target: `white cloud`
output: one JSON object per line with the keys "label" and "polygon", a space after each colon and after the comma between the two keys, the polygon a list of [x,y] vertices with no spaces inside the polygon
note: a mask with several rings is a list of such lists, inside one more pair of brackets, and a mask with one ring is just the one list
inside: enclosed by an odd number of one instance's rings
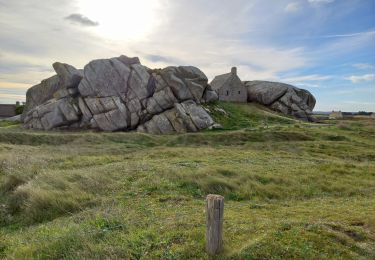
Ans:
{"label": "white cloud", "polygon": [[357,64],[353,64],[352,66],[358,69],[365,70],[370,70],[375,69],[375,66],[365,63],[359,63]]}
{"label": "white cloud", "polygon": [[292,83],[296,82],[309,81],[323,81],[332,79],[332,76],[322,75],[312,74],[314,75],[306,75],[293,77],[283,78],[282,80],[286,82],[290,82]]}
{"label": "white cloud", "polygon": [[375,74],[364,74],[366,75],[356,76],[351,76],[344,79],[349,80],[353,82],[354,83],[359,83],[359,82],[375,80]]}
{"label": "white cloud", "polygon": [[327,4],[332,3],[336,0],[309,0],[307,1],[311,4]]}
{"label": "white cloud", "polygon": [[373,44],[375,40],[375,30],[370,32],[357,33],[351,37],[328,37],[333,39],[323,44],[317,49],[312,49],[310,53],[312,60],[318,62],[322,64],[328,63],[338,58],[346,57],[350,53],[356,53],[362,51],[366,49],[373,49]]}
{"label": "white cloud", "polygon": [[21,101],[21,102],[26,100],[25,95],[19,94],[0,93],[0,103],[15,103],[15,101]]}
{"label": "white cloud", "polygon": [[[364,32],[351,33],[345,34],[339,34],[325,35],[319,37],[321,38],[334,38],[349,37],[366,36],[371,36],[375,35],[375,31],[366,31]],[[319,38],[318,36],[317,38]]]}
{"label": "white cloud", "polygon": [[297,1],[291,2],[286,5],[284,9],[285,12],[290,13],[296,13],[300,11],[305,7],[315,7],[313,6],[317,7],[331,3],[332,3],[336,0],[308,0],[307,3],[302,1]]}
{"label": "white cloud", "polygon": [[30,87],[30,86],[31,85],[22,83],[6,82],[0,81],[0,90],[4,88],[18,89],[25,90]]}
{"label": "white cloud", "polygon": [[286,6],[284,10],[289,13],[293,13],[298,12],[301,8],[301,6],[299,2],[292,2],[290,3]]}
{"label": "white cloud", "polygon": [[317,84],[303,83],[295,83],[296,86],[302,88],[319,88],[322,86]]}
{"label": "white cloud", "polygon": [[[238,0],[233,3],[225,0],[212,1],[168,0],[158,0],[163,9],[155,9],[156,14],[148,16],[157,18],[146,22],[154,25],[151,30],[147,30],[146,36],[128,40],[126,30],[137,27],[137,22],[119,23],[112,29],[111,34],[120,36],[114,39],[101,32],[106,24],[105,19],[110,19],[105,15],[99,16],[90,1],[78,1],[62,0],[53,5],[47,5],[41,0],[33,0],[33,5],[21,0],[13,0],[3,4],[0,10],[0,49],[1,55],[0,82],[25,83],[31,86],[54,74],[51,64],[56,61],[66,62],[80,69],[92,59],[111,57],[120,55],[139,56],[145,66],[159,68],[171,65],[191,65],[199,67],[211,79],[216,75],[229,71],[232,66],[238,67],[240,77],[244,80],[277,80],[280,74],[306,66],[309,62],[305,50],[298,47],[282,47],[271,41],[267,44],[256,41],[257,37],[243,37],[254,32],[265,33],[270,36],[286,18],[279,13],[284,4],[280,2],[270,6],[259,0]],[[63,19],[73,13],[81,13],[98,23],[98,26],[75,26]],[[109,20],[115,22],[117,13]],[[132,17],[137,17],[137,12],[133,12]],[[118,13],[123,16],[122,8]],[[140,7],[138,12],[145,12]],[[82,6],[89,9],[83,11]]]}
{"label": "white cloud", "polygon": [[333,78],[332,76],[322,75],[312,74],[314,75],[306,75],[291,77],[283,78],[279,78],[278,81],[279,81],[293,85],[294,85],[301,88],[309,88],[307,89],[314,88],[320,88],[321,86],[320,84],[316,84],[317,82],[329,80]]}

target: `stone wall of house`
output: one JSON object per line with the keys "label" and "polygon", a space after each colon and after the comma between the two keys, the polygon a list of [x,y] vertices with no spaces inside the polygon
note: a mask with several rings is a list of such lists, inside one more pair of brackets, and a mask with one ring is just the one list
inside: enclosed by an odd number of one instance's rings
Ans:
{"label": "stone wall of house", "polygon": [[0,118],[3,118],[16,116],[16,105],[10,104],[0,104]]}
{"label": "stone wall of house", "polygon": [[238,77],[230,77],[226,83],[218,90],[219,100],[223,101],[236,102],[241,102],[246,103],[247,101],[247,90],[241,81]]}

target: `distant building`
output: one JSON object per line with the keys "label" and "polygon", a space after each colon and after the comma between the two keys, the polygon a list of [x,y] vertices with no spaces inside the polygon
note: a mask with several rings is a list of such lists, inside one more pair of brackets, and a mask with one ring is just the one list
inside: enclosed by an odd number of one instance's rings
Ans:
{"label": "distant building", "polygon": [[0,118],[4,118],[16,116],[16,105],[10,104],[0,104]]}
{"label": "distant building", "polygon": [[247,102],[247,90],[243,83],[237,74],[237,68],[233,67],[230,73],[225,74],[216,76],[210,84],[213,90],[217,91],[219,98],[219,100],[223,101],[240,102]]}
{"label": "distant building", "polygon": [[336,112],[338,111],[332,111],[329,116],[329,119],[343,119],[344,117],[342,112],[340,111]]}
{"label": "distant building", "polygon": [[370,116],[370,118],[375,119],[375,113],[372,113]]}

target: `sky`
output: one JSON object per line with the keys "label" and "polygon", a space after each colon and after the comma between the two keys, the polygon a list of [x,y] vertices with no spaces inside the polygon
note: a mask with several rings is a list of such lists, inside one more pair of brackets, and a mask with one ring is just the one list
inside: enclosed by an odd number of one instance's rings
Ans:
{"label": "sky", "polygon": [[260,80],[279,81],[309,90],[317,98],[316,111],[375,111],[375,0],[147,0],[0,0],[0,103],[12,103],[25,100],[25,93],[28,88],[53,75],[52,62],[61,61],[82,69],[92,59],[116,57],[121,55],[138,56],[143,64],[152,68],[162,68],[167,66],[190,65],[200,68],[211,81],[215,75],[229,72],[231,67],[237,66],[241,80]]}

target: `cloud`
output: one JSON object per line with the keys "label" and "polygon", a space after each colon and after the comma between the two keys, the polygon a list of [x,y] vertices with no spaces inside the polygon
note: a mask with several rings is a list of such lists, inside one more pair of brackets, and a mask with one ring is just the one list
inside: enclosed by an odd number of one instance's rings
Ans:
{"label": "cloud", "polygon": [[375,35],[375,31],[367,31],[365,32],[350,33],[346,34],[339,34],[327,35],[319,36],[316,38],[334,38],[349,37],[366,36],[371,36]]}
{"label": "cloud", "polygon": [[285,8],[284,7],[285,12],[290,13],[296,13],[300,11],[303,7],[308,7],[308,5],[309,3],[311,7],[312,6],[319,6],[331,3],[332,3],[336,0],[308,0],[308,4],[304,3],[305,2],[299,1],[291,2],[287,4]]}
{"label": "cloud", "polygon": [[306,75],[291,77],[283,78],[279,78],[278,81],[294,85],[301,88],[321,88],[321,85],[315,83],[317,82],[329,80],[333,78],[332,76],[313,74],[311,75]]}
{"label": "cloud", "polygon": [[332,3],[336,0],[309,0],[307,1],[311,4],[327,4]]}
{"label": "cloud", "polygon": [[[327,38],[333,38],[329,41],[325,41],[317,48],[312,48],[310,51],[310,56],[312,60],[323,65],[331,63],[335,60],[337,60],[336,63],[346,57],[351,57],[347,54],[361,53],[365,50],[367,51],[373,49],[373,44],[375,40],[375,30],[370,32],[357,33],[351,37],[347,37],[331,36]],[[351,63],[352,61],[348,60],[350,61],[345,61]]]}
{"label": "cloud", "polygon": [[14,103],[16,101],[24,101],[26,100],[25,95],[19,94],[12,94],[4,93],[0,93],[0,99],[2,102],[0,103]]}
{"label": "cloud", "polygon": [[0,51],[1,55],[0,70],[0,81],[7,82],[22,83],[26,83],[31,86],[37,84],[42,80],[55,74],[51,65],[57,61],[66,62],[80,69],[91,60],[97,58],[101,58],[117,56],[123,52],[132,53],[126,47],[119,48],[117,44],[105,40],[94,34],[92,30],[88,30],[82,26],[72,26],[68,23],[61,22],[61,18],[72,12],[70,10],[77,10],[73,2],[66,0],[60,0],[52,5],[47,5],[41,0],[33,0],[33,4],[23,1],[16,0],[12,1],[7,1],[4,6],[0,9]]}
{"label": "cloud", "polygon": [[375,69],[375,66],[365,63],[359,63],[357,64],[353,64],[352,66],[358,69],[365,70],[371,70]]}
{"label": "cloud", "polygon": [[356,76],[351,76],[344,79],[349,80],[353,82],[353,83],[357,83],[365,81],[370,81],[375,80],[375,74],[364,74],[366,75]]}
{"label": "cloud", "polygon": [[90,19],[86,17],[81,14],[73,13],[75,14],[70,14],[70,15],[64,18],[65,19],[77,24],[84,26],[98,26],[99,24],[98,22],[90,20]]}
{"label": "cloud", "polygon": [[321,86],[317,84],[301,83],[297,83],[295,84],[297,87],[306,88],[320,88]]}
{"label": "cloud", "polygon": [[286,6],[284,10],[289,13],[293,13],[298,12],[301,8],[301,7],[300,3],[296,2],[291,2],[293,3],[290,3]]}
{"label": "cloud", "polygon": [[162,62],[171,63],[176,62],[176,59],[169,57],[159,55],[151,54],[147,54],[145,55],[144,56],[144,57],[152,62]]}
{"label": "cloud", "polygon": [[[211,1],[194,1],[183,0],[179,1],[168,1],[168,5],[163,9],[165,21],[145,39],[139,42],[129,44],[139,53],[143,53],[157,55],[158,57],[143,56],[139,58],[147,57],[146,65],[150,67],[160,67],[180,64],[198,66],[211,79],[216,75],[228,72],[232,66],[237,66],[240,77],[244,80],[263,79],[267,80],[278,79],[278,74],[306,66],[308,62],[304,48],[277,46],[273,40],[267,43],[257,42],[255,34],[273,34],[274,28],[274,23],[281,24],[276,20],[280,19],[280,8],[285,5],[280,2],[270,6],[258,1],[239,0],[234,3],[225,0]],[[254,15],[264,11],[266,15]],[[260,33],[259,28],[263,28]]]}
{"label": "cloud", "polygon": [[288,82],[293,82],[310,81],[323,81],[332,79],[332,76],[320,75],[314,74],[312,75],[306,75],[294,77],[291,77],[282,79],[283,81]]}
{"label": "cloud", "polygon": [[22,90],[26,90],[31,86],[28,84],[22,83],[6,82],[0,81],[0,90],[3,89],[13,89]]}

